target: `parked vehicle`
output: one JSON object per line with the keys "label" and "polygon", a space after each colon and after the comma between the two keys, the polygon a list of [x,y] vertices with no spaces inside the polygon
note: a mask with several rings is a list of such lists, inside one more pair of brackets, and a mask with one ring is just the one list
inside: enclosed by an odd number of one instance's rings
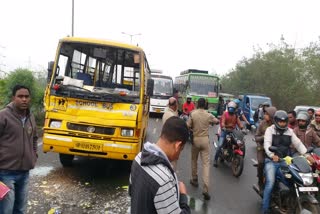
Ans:
{"label": "parked vehicle", "polygon": [[[244,134],[239,130],[236,129],[232,131],[227,131],[227,133],[224,141],[223,146],[220,151],[218,161],[223,162],[230,163],[231,165],[232,172],[235,177],[239,177],[242,173],[244,166],[245,147]],[[215,147],[217,150],[217,146],[215,142]]]}
{"label": "parked vehicle", "polygon": [[265,96],[261,95],[255,95],[247,94],[245,95],[241,95],[242,100],[240,104],[246,118],[250,124],[251,125],[255,125],[254,116],[255,111],[258,109],[260,103],[261,104],[262,104],[266,102],[270,104],[270,106],[272,106],[272,102],[270,97]]}
{"label": "parked vehicle", "polygon": [[[320,213],[320,209],[319,204],[315,197],[315,193],[317,193],[319,189],[314,184],[314,179],[313,175],[312,170],[308,162],[304,157],[300,156],[295,157],[286,157],[280,160],[282,161],[286,161],[287,165],[279,168],[279,169],[276,173],[276,181],[272,192],[270,204],[275,204],[271,208],[281,212],[282,213]],[[255,184],[253,187],[260,197],[263,197],[263,191],[260,191],[258,187]],[[270,151],[277,153],[277,147],[271,146]]]}
{"label": "parked vehicle", "polygon": [[103,158],[132,161],[142,148],[146,133],[149,115],[150,98],[153,94],[153,86],[154,82],[151,78],[151,73],[146,56],[142,48],[135,46],[111,41],[81,38],[68,37],[60,40],[57,50],[55,61],[49,63],[48,72],[48,84],[44,95],[45,119],[43,141],[43,152],[58,152],[63,166],[71,166],[74,156],[79,156]]}

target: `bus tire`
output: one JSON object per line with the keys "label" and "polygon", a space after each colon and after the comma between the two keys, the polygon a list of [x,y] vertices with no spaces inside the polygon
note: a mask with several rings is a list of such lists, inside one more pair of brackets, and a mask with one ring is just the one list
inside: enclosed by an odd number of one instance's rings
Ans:
{"label": "bus tire", "polygon": [[64,168],[65,167],[70,167],[72,166],[72,162],[74,158],[74,155],[62,154],[60,153],[59,155],[60,161]]}

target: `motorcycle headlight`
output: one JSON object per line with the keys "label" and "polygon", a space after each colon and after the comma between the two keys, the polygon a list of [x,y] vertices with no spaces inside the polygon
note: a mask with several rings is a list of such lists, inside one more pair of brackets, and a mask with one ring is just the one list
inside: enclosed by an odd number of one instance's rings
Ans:
{"label": "motorcycle headlight", "polygon": [[303,181],[303,183],[305,186],[309,186],[313,184],[313,180],[314,178],[312,173],[299,173],[299,174]]}

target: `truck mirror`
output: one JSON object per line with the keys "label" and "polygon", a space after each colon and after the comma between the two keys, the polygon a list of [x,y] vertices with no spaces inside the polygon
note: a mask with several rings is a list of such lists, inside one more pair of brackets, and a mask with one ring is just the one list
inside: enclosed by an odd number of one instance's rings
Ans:
{"label": "truck mirror", "polygon": [[148,79],[147,82],[147,95],[149,96],[153,96],[154,82],[154,80],[152,79]]}
{"label": "truck mirror", "polygon": [[49,83],[52,75],[54,65],[54,61],[49,61],[48,64],[48,68],[47,69],[48,73],[47,78],[47,83]]}

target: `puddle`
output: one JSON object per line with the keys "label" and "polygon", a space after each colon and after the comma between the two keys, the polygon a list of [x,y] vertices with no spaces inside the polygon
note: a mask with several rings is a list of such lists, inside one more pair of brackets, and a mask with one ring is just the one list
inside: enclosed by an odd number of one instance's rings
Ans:
{"label": "puddle", "polygon": [[49,174],[52,169],[53,171],[53,167],[49,166],[50,167],[44,166],[42,167],[37,167],[31,170],[30,172],[30,176],[45,176]]}

